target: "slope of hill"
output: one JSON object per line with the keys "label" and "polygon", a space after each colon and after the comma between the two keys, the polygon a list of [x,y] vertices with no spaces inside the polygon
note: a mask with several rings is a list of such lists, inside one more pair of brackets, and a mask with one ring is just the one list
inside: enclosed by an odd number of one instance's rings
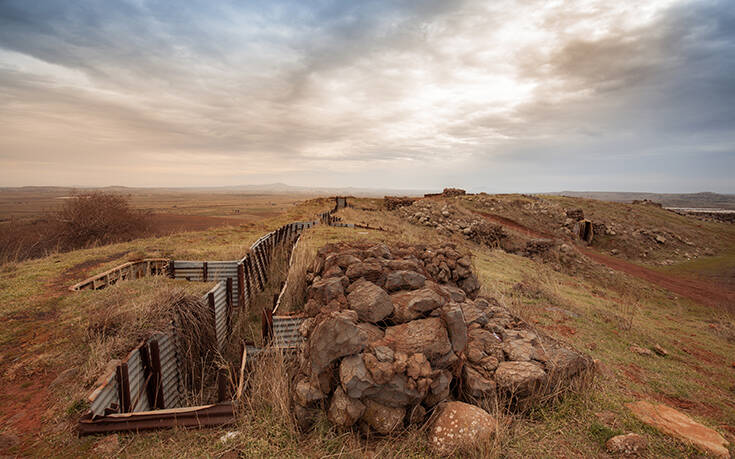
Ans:
{"label": "slope of hill", "polygon": [[[597,360],[598,377],[586,388],[523,413],[494,412],[500,422],[494,442],[478,454],[507,457],[605,457],[605,442],[613,435],[630,432],[642,434],[649,442],[644,457],[691,457],[697,449],[641,423],[624,404],[641,399],[660,402],[682,411],[735,442],[735,410],[732,382],[735,370],[735,321],[731,303],[706,304],[613,265],[603,264],[587,254],[604,255],[616,250],[615,261],[659,272],[714,260],[707,268],[717,273],[735,257],[735,231],[732,225],[699,222],[653,207],[558,197],[539,198],[517,195],[477,195],[460,197],[423,199],[411,206],[391,211],[384,210],[380,199],[358,199],[337,214],[345,221],[379,227],[383,230],[318,226],[306,232],[301,243],[305,256],[329,242],[354,240],[420,244],[449,242],[473,253],[473,269],[481,279],[481,294],[494,298],[534,328],[570,345]],[[254,385],[258,400],[242,406],[235,426],[195,431],[176,430],[124,435],[112,438],[76,437],[73,430],[96,375],[88,369],[100,364],[91,349],[90,327],[98,319],[92,315],[105,292],[92,291],[76,294],[66,290],[67,285],[133,257],[159,256],[189,259],[227,259],[242,253],[261,233],[289,221],[308,218],[329,205],[325,200],[305,202],[251,228],[218,228],[77,251],[0,267],[0,369],[4,382],[0,387],[0,450],[9,455],[91,456],[107,443],[115,444],[108,454],[154,457],[202,456],[217,457],[232,453],[250,457],[378,456],[385,457],[431,457],[424,428],[409,426],[397,436],[364,438],[358,431],[339,431],[322,418],[312,432],[299,433],[287,416],[280,415],[284,403],[274,388]],[[581,208],[586,216],[616,230],[587,247],[566,231],[566,211]],[[507,242],[496,243],[478,230],[489,226],[498,224]],[[634,353],[634,346],[650,349],[658,344],[668,355]],[[673,232],[662,245],[646,233]],[[254,313],[253,329],[260,330],[258,310]],[[700,253],[689,261],[681,249]],[[695,279],[689,270],[675,274]],[[640,259],[640,250],[649,250],[648,258]],[[557,241],[547,246],[541,243],[542,238]],[[662,268],[661,260],[673,261]],[[642,236],[629,234],[637,228]]]}
{"label": "slope of hill", "polygon": [[594,199],[605,201],[630,203],[636,200],[648,200],[660,203],[665,207],[696,208],[711,208],[735,210],[735,195],[729,194],[721,194],[709,192],[674,194],[635,192],[611,192],[563,191],[562,192],[546,193],[552,195]]}

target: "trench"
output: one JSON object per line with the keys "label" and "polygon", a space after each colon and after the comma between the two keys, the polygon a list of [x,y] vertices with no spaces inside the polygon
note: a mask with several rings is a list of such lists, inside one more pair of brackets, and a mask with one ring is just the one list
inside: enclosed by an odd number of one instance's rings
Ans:
{"label": "trench", "polygon": [[[191,282],[213,282],[217,284],[199,300],[209,314],[193,328],[208,328],[212,332],[207,334],[197,329],[200,347],[192,350],[191,340],[183,339],[191,325],[186,314],[179,314],[173,321],[169,330],[152,334],[119,361],[112,361],[88,398],[89,410],[79,419],[78,435],[178,427],[205,427],[232,423],[235,419],[235,407],[247,384],[244,370],[246,363],[252,364],[266,348],[300,349],[303,339],[297,330],[304,318],[277,314],[295,247],[304,231],[318,224],[350,227],[331,214],[348,205],[345,197],[336,197],[334,209],[318,214],[316,220],[290,223],[259,237],[242,259],[225,261],[147,260],[125,264],[75,284],[69,290],[100,289],[116,283],[147,276],[164,275],[174,279],[185,279]],[[260,323],[260,330],[254,329],[253,323]]]}

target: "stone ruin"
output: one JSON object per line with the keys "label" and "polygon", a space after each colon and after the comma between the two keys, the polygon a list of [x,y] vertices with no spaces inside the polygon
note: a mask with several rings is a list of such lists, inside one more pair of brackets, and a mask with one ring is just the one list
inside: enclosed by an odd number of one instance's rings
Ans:
{"label": "stone ruin", "polygon": [[445,401],[460,400],[487,408],[497,401],[515,406],[538,395],[543,395],[566,385],[592,365],[590,359],[531,329],[492,298],[478,296],[480,288],[469,255],[460,253],[453,244],[436,247],[399,245],[395,246],[339,243],[328,245],[319,250],[314,264],[307,274],[306,320],[299,331],[306,337],[293,390],[294,411],[301,429],[308,429],[323,409],[331,422],[342,427],[359,426],[362,431],[389,434],[411,423],[423,423],[434,409]]}
{"label": "stone ruin", "polygon": [[384,202],[385,208],[390,211],[390,210],[394,210],[401,207],[411,206],[416,199],[411,197],[389,196],[384,196]]}

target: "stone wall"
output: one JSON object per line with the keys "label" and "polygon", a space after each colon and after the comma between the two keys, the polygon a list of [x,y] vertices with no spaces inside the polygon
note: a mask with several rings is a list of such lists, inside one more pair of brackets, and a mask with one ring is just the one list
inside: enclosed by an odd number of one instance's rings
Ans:
{"label": "stone wall", "polygon": [[322,247],[308,276],[306,311],[308,317],[300,330],[308,341],[300,357],[300,367],[293,395],[295,413],[301,427],[307,429],[320,410],[326,410],[331,422],[344,427],[358,425],[365,431],[387,434],[409,423],[421,423],[435,406],[447,400],[462,400],[489,407],[497,400],[517,400],[546,391],[569,380],[590,366],[590,360],[578,353],[534,332],[494,299],[478,296],[480,288],[469,255],[458,252],[452,244],[440,247],[339,244]]}

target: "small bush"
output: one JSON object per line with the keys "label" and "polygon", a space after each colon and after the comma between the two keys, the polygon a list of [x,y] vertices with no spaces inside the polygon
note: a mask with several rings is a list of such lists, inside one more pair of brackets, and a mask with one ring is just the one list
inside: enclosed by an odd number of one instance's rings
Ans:
{"label": "small bush", "polygon": [[59,210],[51,211],[33,221],[12,221],[0,225],[0,263],[17,262],[25,259],[43,257],[55,252],[69,251],[87,247],[131,240],[149,234],[152,228],[149,213],[131,208],[128,199],[124,196],[110,193],[95,192],[73,196],[63,204]]}
{"label": "small bush", "polygon": [[144,235],[150,227],[148,213],[131,208],[127,198],[121,195],[98,192],[78,195],[67,201],[60,210],[50,216],[51,235],[62,249],[74,249],[99,244],[106,244],[128,240]]}

